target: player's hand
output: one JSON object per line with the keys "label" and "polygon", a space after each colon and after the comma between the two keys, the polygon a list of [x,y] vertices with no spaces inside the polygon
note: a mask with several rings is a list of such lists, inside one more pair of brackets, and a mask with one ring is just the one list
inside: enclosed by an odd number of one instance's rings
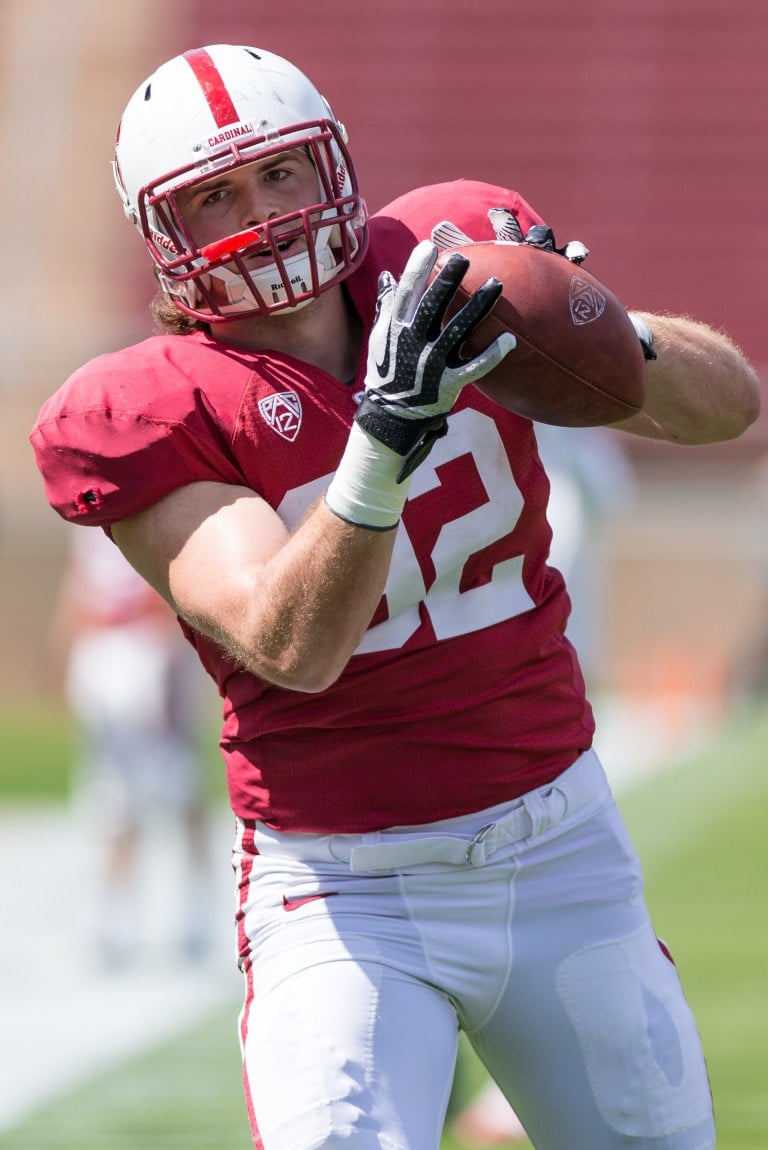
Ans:
{"label": "player's hand", "polygon": [[380,275],[376,319],[370,336],[364,396],[355,418],[365,432],[407,458],[408,467],[400,477],[409,474],[447,427],[445,417],[453,407],[463,387],[487,374],[517,345],[513,334],[504,332],[481,353],[466,360],[459,354],[463,343],[489,315],[502,292],[502,283],[493,277],[486,281],[443,327],[441,323],[469,265],[465,256],[453,253],[430,285],[429,278],[438,257],[438,247],[426,240],[415,247],[398,283],[388,271]]}
{"label": "player's hand", "polygon": [[557,247],[552,229],[546,225],[541,224],[532,226],[528,231],[524,239],[525,244],[562,255],[570,261],[578,265],[584,262],[589,254],[589,249],[580,241],[570,241],[560,248]]}

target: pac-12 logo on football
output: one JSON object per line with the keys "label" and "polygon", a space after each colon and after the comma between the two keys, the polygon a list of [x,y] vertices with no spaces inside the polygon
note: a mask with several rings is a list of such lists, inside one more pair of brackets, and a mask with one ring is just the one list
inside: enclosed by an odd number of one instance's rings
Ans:
{"label": "pac-12 logo on football", "polygon": [[596,287],[577,276],[573,276],[570,281],[569,294],[569,302],[572,320],[575,325],[579,326],[591,323],[602,315],[606,306],[606,298]]}

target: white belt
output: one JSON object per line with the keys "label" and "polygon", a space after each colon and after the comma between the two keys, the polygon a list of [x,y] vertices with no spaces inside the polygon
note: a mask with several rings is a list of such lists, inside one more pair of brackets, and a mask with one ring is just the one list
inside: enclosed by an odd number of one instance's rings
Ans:
{"label": "white belt", "polygon": [[531,791],[512,802],[483,811],[426,825],[422,828],[393,829],[367,834],[322,835],[279,832],[258,824],[255,833],[255,846],[259,853],[301,860],[347,863],[353,872],[395,871],[426,864],[445,864],[457,866],[482,866],[490,856],[507,845],[542,834],[579,810],[608,789],[604,771],[594,751],[587,751],[551,783]]}
{"label": "white belt", "polygon": [[459,866],[482,866],[490,855],[504,846],[530,837],[533,832],[533,820],[520,799],[521,805],[511,810],[497,821],[484,826],[473,836],[431,834],[424,837],[402,835],[376,843],[364,843],[348,848],[348,859],[351,871],[373,871],[397,869],[432,863],[441,863]]}

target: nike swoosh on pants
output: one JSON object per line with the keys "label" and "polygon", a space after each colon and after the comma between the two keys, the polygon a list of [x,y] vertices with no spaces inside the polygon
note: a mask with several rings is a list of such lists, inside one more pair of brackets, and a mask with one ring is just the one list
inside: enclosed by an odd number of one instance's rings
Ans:
{"label": "nike swoosh on pants", "polygon": [[286,911],[292,911],[309,903],[334,896],[338,892],[323,892],[306,896],[293,898],[283,895],[283,906]]}

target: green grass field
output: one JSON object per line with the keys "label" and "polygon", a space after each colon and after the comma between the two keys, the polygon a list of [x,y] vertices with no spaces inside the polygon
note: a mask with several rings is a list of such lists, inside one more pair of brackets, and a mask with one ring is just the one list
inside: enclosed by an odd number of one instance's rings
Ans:
{"label": "green grass field", "polygon": [[[645,864],[648,898],[658,932],[670,943],[704,1036],[718,1118],[719,1150],[765,1150],[768,1145],[768,927],[766,887],[768,848],[764,827],[768,808],[768,705],[760,712],[733,721],[711,749],[652,778],[621,798],[621,806]],[[1,1150],[250,1150],[240,1078],[233,1009],[109,1073],[68,1097],[46,1106],[14,1130],[0,1137]],[[15,799],[41,797],[43,778],[51,771],[28,763],[36,782],[25,789],[17,770],[0,773],[0,796],[11,793]],[[478,1066],[462,1052],[454,1104],[466,1097],[480,1080]],[[49,731],[41,738],[37,729],[34,741],[54,763],[66,752],[68,734]],[[31,751],[18,725],[9,737],[26,760]],[[7,763],[8,743],[0,726],[0,763]],[[446,1134],[443,1150],[458,1150]]]}

